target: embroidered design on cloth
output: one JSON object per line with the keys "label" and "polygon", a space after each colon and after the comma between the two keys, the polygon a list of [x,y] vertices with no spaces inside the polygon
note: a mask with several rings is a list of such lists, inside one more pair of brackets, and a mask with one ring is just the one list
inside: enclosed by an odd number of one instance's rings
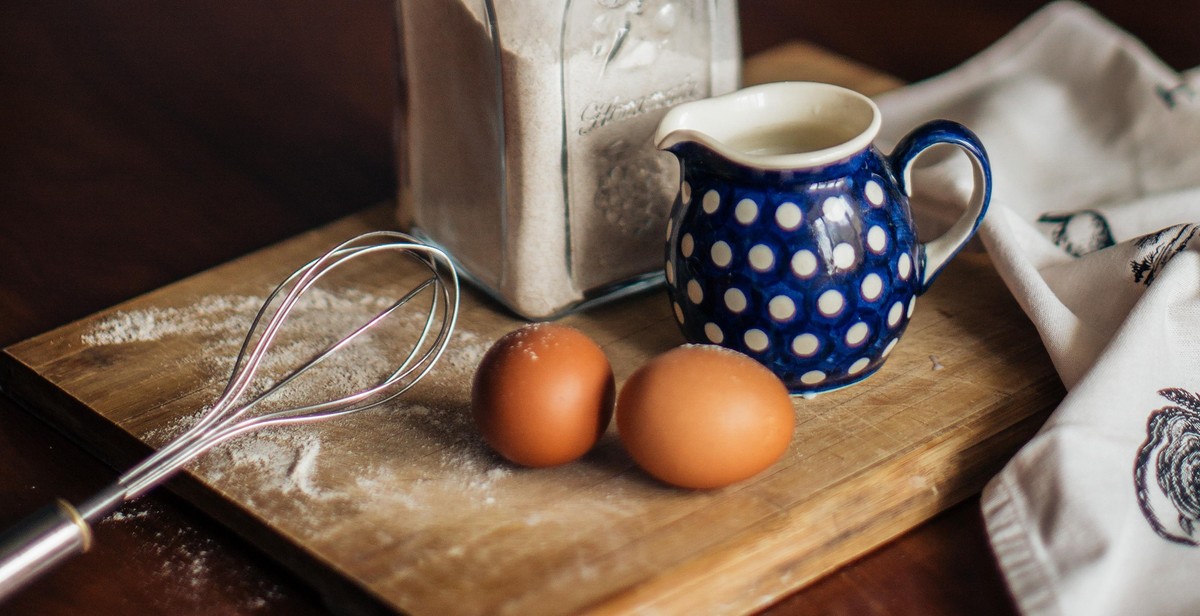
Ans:
{"label": "embroidered design on cloth", "polygon": [[1041,215],[1038,219],[1054,244],[1072,256],[1079,257],[1099,249],[1111,246],[1115,243],[1106,219],[1099,213],[1092,210],[1082,210],[1075,212],[1048,212]]}
{"label": "embroidered design on cloth", "polygon": [[1130,263],[1134,281],[1149,286],[1163,266],[1172,258],[1187,247],[1188,243],[1196,233],[1200,226],[1194,223],[1189,223],[1168,227],[1156,233],[1149,234],[1137,240],[1138,257]]}
{"label": "embroidered design on cloth", "polygon": [[[1148,523],[1157,534],[1166,540],[1190,546],[1200,545],[1200,471],[1200,397],[1181,388],[1162,389],[1157,393],[1179,406],[1166,406],[1151,413],[1147,423],[1147,438],[1140,448],[1134,466],[1134,482],[1139,506]],[[1154,479],[1153,485],[1147,481],[1151,474]]]}
{"label": "embroidered design on cloth", "polygon": [[1169,88],[1163,85],[1158,85],[1155,90],[1157,95],[1161,98],[1168,109],[1174,109],[1181,103],[1181,96],[1186,98],[1187,102],[1195,101],[1196,93],[1194,89],[1190,87],[1188,83],[1183,82]]}

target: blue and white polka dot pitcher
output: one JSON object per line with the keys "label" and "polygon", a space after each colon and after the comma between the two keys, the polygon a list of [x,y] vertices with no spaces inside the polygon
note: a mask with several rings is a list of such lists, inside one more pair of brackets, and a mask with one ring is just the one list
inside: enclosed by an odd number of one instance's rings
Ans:
{"label": "blue and white polka dot pitcher", "polygon": [[[658,147],[679,157],[683,177],[668,228],[666,275],[674,313],[686,338],[691,342],[719,344],[746,353],[773,370],[795,394],[810,394],[846,386],[877,372],[905,329],[918,297],[973,235],[985,214],[990,196],[990,169],[986,152],[974,133],[956,123],[939,119],[916,128],[886,157],[872,143],[881,125],[880,111],[869,98],[845,88],[819,83],[791,82],[755,86],[727,95],[678,105],[663,118],[655,138]],[[959,146],[967,153],[975,172],[974,192],[961,218],[943,236],[926,243],[919,243],[909,208],[910,170],[916,155],[941,142]]]}

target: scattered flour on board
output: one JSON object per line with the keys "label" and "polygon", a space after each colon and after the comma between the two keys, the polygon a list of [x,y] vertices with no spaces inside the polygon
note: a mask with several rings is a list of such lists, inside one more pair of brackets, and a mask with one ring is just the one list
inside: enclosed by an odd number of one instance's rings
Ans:
{"label": "scattered flour on board", "polygon": [[[151,343],[177,337],[197,342],[197,349],[190,359],[203,364],[210,381],[204,384],[214,401],[223,387],[249,326],[265,298],[241,295],[211,295],[185,306],[119,311],[103,319],[82,334],[81,341],[91,347],[137,343]],[[400,311],[385,321],[379,331],[368,333],[284,387],[265,397],[258,406],[258,413],[335,399],[376,384],[393,371],[401,360],[398,347],[417,338],[425,315],[419,311]],[[351,289],[335,294],[316,287],[307,292],[282,328],[243,401],[267,391],[274,382],[388,306],[394,299]],[[224,462],[203,464],[207,477],[217,480],[232,472],[254,470],[267,488],[319,497],[321,490],[314,479],[322,452],[321,431],[305,425],[297,429],[271,428],[238,437],[219,446],[215,452]],[[459,325],[438,364],[427,378],[431,384],[469,380],[491,341]],[[159,448],[199,421],[206,409],[178,417],[142,435],[150,444]],[[403,411],[403,401],[388,405]],[[393,352],[380,352],[379,348],[392,348]]]}
{"label": "scattered flour on board", "polygon": [[[233,334],[244,328],[262,303],[262,298],[242,296],[208,296],[185,308],[151,308],[132,311],[120,311],[102,320],[82,336],[82,342],[90,347],[124,343],[156,341],[174,335],[188,335],[200,332],[210,332],[214,334]],[[247,315],[245,320],[230,318],[230,315]]]}
{"label": "scattered flour on board", "polygon": [[209,482],[219,482],[234,475],[252,473],[259,490],[286,494],[299,493],[314,499],[322,498],[324,493],[317,483],[316,476],[322,441],[319,433],[311,429],[269,428],[255,435],[250,435],[224,443],[198,461],[196,468]]}
{"label": "scattered flour on board", "polygon": [[[89,347],[156,342],[176,337],[197,341],[196,359],[204,363],[212,400],[222,390],[246,331],[265,298],[242,295],[207,296],[186,306],[119,311],[97,322],[80,337]],[[209,481],[219,482],[235,475],[253,474],[261,491],[303,495],[314,500],[352,498],[347,489],[353,482],[342,481],[336,486],[323,486],[320,473],[323,457],[343,455],[323,444],[323,430],[311,425],[273,427],[242,435],[216,447],[191,466]],[[337,419],[337,424],[363,424],[362,430],[377,430],[381,411],[410,434],[404,438],[403,447],[425,447],[438,457],[423,461],[434,466],[458,490],[483,505],[494,504],[493,485],[511,471],[477,439],[467,408],[436,408],[399,399],[382,409]],[[266,375],[251,387],[251,394],[264,392],[270,382],[303,362],[321,348],[316,340],[332,342],[391,304],[392,299],[356,290],[332,293],[316,287],[308,292],[289,319],[259,371]],[[394,369],[396,358],[376,351],[381,342],[369,334],[264,400],[259,412],[336,397],[370,385]],[[463,388],[494,340],[464,328],[460,322],[442,358],[421,386]],[[207,409],[181,415],[141,436],[154,447],[161,447],[199,421]],[[375,495],[390,491],[381,489],[391,475],[387,461],[380,461],[380,468],[359,468],[358,486]],[[397,313],[392,333],[399,337],[417,333],[425,315],[415,311]],[[411,493],[398,498],[413,498]]]}
{"label": "scattered flour on board", "polygon": [[[438,365],[418,387],[384,406],[321,423],[271,427],[238,436],[215,447],[188,466],[200,478],[280,528],[336,550],[347,535],[372,527],[380,545],[418,534],[450,529],[461,538],[438,552],[437,558],[472,558],[472,541],[497,525],[565,537],[564,542],[593,540],[619,520],[643,514],[643,507],[624,492],[629,487],[593,487],[614,471],[584,464],[532,472],[510,466],[488,449],[477,433],[468,408],[471,376],[494,339],[463,327],[461,321]],[[82,341],[91,346],[154,343],[178,336],[197,345],[192,357],[180,362],[200,365],[208,400],[214,401],[224,387],[247,328],[263,298],[230,295],[205,298],[186,307],[133,310],[114,313],[83,334]],[[338,295],[313,289],[293,314],[261,367],[265,377],[251,385],[254,392],[266,391],[269,382],[304,362],[314,353],[390,305],[390,299],[356,291]],[[395,369],[395,357],[377,351],[394,336],[417,335],[424,315],[398,313],[391,330],[370,333],[265,400],[261,411],[334,398],[370,384]],[[152,446],[161,447],[197,423],[207,409],[182,414],[140,436]],[[402,549],[396,558],[424,562],[433,555]]]}
{"label": "scattered flour on board", "polygon": [[161,524],[165,511],[153,500],[141,500],[128,504],[101,521],[101,525],[123,525],[139,541],[133,544],[137,551],[128,557],[160,563],[153,573],[154,594],[149,595],[161,600],[160,609],[167,606],[175,608],[187,607],[199,613],[214,609],[207,589],[218,583],[224,588],[228,603],[223,604],[224,608],[244,612],[266,608],[284,597],[282,587],[261,573],[255,574],[252,565],[246,564],[220,550],[216,539],[199,531],[187,523],[169,526]]}

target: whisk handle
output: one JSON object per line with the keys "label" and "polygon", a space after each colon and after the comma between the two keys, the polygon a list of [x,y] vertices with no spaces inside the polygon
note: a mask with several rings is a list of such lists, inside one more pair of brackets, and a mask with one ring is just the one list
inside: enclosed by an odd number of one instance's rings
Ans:
{"label": "whisk handle", "polygon": [[61,499],[36,512],[0,535],[0,603],[35,578],[70,557],[88,551],[92,542],[92,532],[89,524],[72,505]]}

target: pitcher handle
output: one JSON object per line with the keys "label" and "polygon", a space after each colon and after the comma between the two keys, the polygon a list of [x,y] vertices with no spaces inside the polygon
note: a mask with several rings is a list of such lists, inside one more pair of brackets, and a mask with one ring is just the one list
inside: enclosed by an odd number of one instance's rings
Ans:
{"label": "pitcher handle", "polygon": [[939,237],[921,245],[921,272],[917,294],[925,292],[951,259],[959,252],[974,235],[983,219],[988,207],[991,191],[991,176],[989,159],[982,144],[974,133],[959,123],[947,120],[934,120],[917,127],[902,139],[889,157],[893,169],[897,171],[897,179],[906,196],[912,197],[911,167],[916,157],[930,147],[943,143],[955,145],[963,149],[968,155],[974,171],[972,195],[964,212],[951,228]]}

